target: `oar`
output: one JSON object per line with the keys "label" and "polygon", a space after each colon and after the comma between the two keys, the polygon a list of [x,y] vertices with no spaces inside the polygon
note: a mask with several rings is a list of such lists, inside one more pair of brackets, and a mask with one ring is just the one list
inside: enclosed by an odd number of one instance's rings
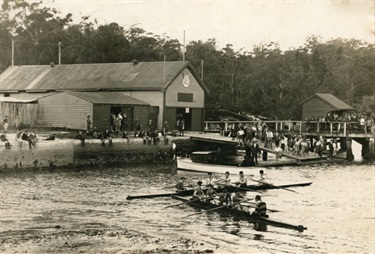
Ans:
{"label": "oar", "polygon": [[[212,211],[224,208],[225,207],[227,206],[225,205],[217,207],[207,210],[197,213],[191,214],[180,218],[184,218],[192,216],[201,214]],[[238,203],[233,203],[232,205],[238,204],[241,202],[236,202]]]}
{"label": "oar", "polygon": [[199,199],[192,199],[194,200],[189,200],[178,204],[170,205],[163,208],[168,208],[177,206],[190,203],[191,202],[197,201]]}
{"label": "oar", "polygon": [[[243,204],[241,205],[248,207],[255,208],[257,207],[250,205],[252,204]],[[281,211],[267,208],[268,211],[273,212],[279,212]]]}
{"label": "oar", "polygon": [[[218,207],[203,211],[204,212],[201,212],[189,215],[182,217],[183,218],[189,217],[194,215],[198,215],[203,213],[212,211],[220,209],[225,207],[227,205],[222,206]],[[240,203],[253,200],[253,198],[249,198],[251,199],[245,199],[235,203],[231,204],[232,206],[235,205],[240,204]]]}
{"label": "oar", "polygon": [[[278,187],[273,184],[260,181],[252,179],[252,178],[249,179],[252,181],[257,182],[265,185],[269,185],[271,186]],[[284,187],[280,187],[278,188],[283,189],[291,192],[298,193],[298,192]]]}

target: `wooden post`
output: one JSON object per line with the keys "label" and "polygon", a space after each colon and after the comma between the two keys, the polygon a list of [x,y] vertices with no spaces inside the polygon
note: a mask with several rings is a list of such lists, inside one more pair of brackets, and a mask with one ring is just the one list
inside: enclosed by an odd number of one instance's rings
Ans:
{"label": "wooden post", "polygon": [[346,130],[347,128],[347,124],[348,123],[344,122],[344,136],[347,136]]}
{"label": "wooden post", "polygon": [[333,124],[334,123],[330,122],[330,135],[334,134],[333,133]]}
{"label": "wooden post", "polygon": [[302,123],[304,122],[300,121],[299,133],[301,134],[302,132]]}
{"label": "wooden post", "polygon": [[361,144],[362,148],[361,150],[361,154],[362,158],[368,158],[370,153],[370,141],[365,138],[364,137],[364,141]]}
{"label": "wooden post", "polygon": [[346,145],[347,149],[346,154],[346,160],[351,162],[352,161],[354,160],[354,156],[352,150],[352,138],[347,137],[346,140]]}

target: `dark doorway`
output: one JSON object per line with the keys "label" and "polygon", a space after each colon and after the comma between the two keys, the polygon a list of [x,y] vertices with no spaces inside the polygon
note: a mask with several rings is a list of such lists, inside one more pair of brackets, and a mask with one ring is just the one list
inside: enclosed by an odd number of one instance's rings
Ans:
{"label": "dark doorway", "polygon": [[123,107],[122,110],[123,115],[123,119],[122,130],[131,131],[133,130],[133,107]]}
{"label": "dark doorway", "polygon": [[181,120],[183,119],[185,123],[185,130],[189,131],[190,129],[191,131],[191,118],[192,120],[191,113],[191,109],[189,108],[177,108],[176,111],[176,118],[177,120]]}
{"label": "dark doorway", "polygon": [[111,106],[110,115],[110,122],[111,130],[114,131],[115,131],[116,128],[115,125],[114,119],[118,117],[117,116],[121,111],[121,107],[115,106]]}

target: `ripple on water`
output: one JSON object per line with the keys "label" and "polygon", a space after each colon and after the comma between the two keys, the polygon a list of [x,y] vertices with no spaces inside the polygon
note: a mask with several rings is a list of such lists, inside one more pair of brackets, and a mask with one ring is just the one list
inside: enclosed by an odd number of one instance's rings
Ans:
{"label": "ripple on water", "polygon": [[[172,185],[181,177],[171,166],[138,164],[125,166],[127,168],[109,168],[75,171],[67,170],[0,176],[1,202],[0,237],[16,235],[39,233],[52,234],[57,224],[64,230],[83,230],[87,229],[123,231],[129,229],[159,238],[170,240],[180,238],[191,239],[196,242],[201,241],[223,252],[242,253],[256,252],[279,253],[300,253],[304,252],[317,253],[335,252],[346,253],[368,253],[375,249],[373,238],[375,234],[375,200],[368,197],[375,197],[375,172],[373,167],[367,165],[310,167],[295,168],[291,167],[267,169],[267,175],[273,183],[308,182],[313,181],[312,186],[292,189],[299,193],[282,190],[267,191],[262,194],[269,207],[283,212],[269,214],[273,219],[309,227],[303,234],[296,231],[268,226],[268,232],[259,232],[254,230],[251,224],[215,212],[186,217],[201,210],[184,205],[168,208],[164,208],[171,204],[177,204],[178,201],[162,198],[126,201],[128,195],[169,192],[174,190],[164,188]],[[199,174],[185,174],[193,182],[206,176]],[[253,197],[255,193],[247,193],[247,197]]]}

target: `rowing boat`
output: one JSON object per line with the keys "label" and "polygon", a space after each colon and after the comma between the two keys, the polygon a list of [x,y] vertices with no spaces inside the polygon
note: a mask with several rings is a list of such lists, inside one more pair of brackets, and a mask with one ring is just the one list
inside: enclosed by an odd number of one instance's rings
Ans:
{"label": "rowing boat", "polygon": [[[226,189],[230,192],[234,192],[238,190],[247,191],[267,190],[270,189],[280,189],[294,187],[301,187],[308,186],[312,184],[312,182],[308,182],[306,183],[300,183],[281,185],[271,185],[267,184],[253,185],[249,185],[242,187],[239,188],[231,185],[229,186],[225,186]],[[173,195],[184,196],[189,196],[193,195],[194,190],[192,189],[187,189],[187,190],[176,192],[171,192],[155,194],[134,195],[134,196],[129,195],[126,199],[128,200],[137,199],[155,198],[162,197],[169,197]],[[221,189],[216,188],[216,191],[221,191]]]}
{"label": "rowing boat", "polygon": [[239,219],[248,221],[249,223],[253,223],[259,228],[264,230],[264,225],[268,225],[290,229],[296,230],[302,232],[308,228],[301,225],[295,225],[283,222],[273,220],[255,215],[250,214],[247,212],[239,210],[234,208],[222,207],[222,208],[218,205],[208,202],[197,200],[193,202],[187,202],[191,200],[188,198],[175,195],[171,195],[172,198],[178,200],[195,207],[207,209],[215,209],[215,211],[227,214],[234,216]]}
{"label": "rowing boat", "polygon": [[237,174],[241,171],[243,171],[245,175],[254,175],[262,168],[253,166],[249,167],[240,167],[236,165],[216,164],[215,161],[215,156],[217,156],[216,152],[208,151],[210,152],[194,152],[191,154],[191,158],[187,158],[177,157],[177,168],[178,170],[194,172],[208,173],[223,174],[228,171],[231,174]]}

